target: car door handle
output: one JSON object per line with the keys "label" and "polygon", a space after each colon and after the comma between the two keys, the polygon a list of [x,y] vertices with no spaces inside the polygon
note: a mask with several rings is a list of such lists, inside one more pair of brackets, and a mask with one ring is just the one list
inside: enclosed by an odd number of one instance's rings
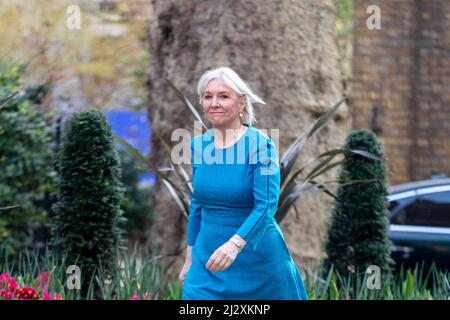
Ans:
{"label": "car door handle", "polygon": [[391,251],[395,252],[406,253],[411,253],[415,251],[416,250],[412,247],[406,246],[402,246],[394,245],[392,246],[391,247]]}
{"label": "car door handle", "polygon": [[392,247],[391,245],[391,252],[394,253],[401,255],[401,258],[404,259],[408,259],[415,250],[414,247],[393,245]]}

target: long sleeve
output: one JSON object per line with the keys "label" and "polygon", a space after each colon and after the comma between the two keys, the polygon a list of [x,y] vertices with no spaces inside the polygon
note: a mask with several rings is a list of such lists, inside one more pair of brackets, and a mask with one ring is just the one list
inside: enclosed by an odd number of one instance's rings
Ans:
{"label": "long sleeve", "polygon": [[[188,220],[187,237],[187,246],[193,246],[197,237],[198,233],[200,229],[201,216],[202,206],[196,198],[195,196],[195,192],[193,192],[190,201],[190,207]],[[193,145],[194,145],[194,139],[192,139],[190,144],[191,148],[192,177],[193,187],[194,185],[194,178],[197,165],[194,161],[195,157]]]}
{"label": "long sleeve", "polygon": [[254,206],[249,216],[240,227],[236,233],[246,240],[247,244],[252,250],[256,250],[257,246],[269,224],[270,224],[277,210],[280,190],[280,174],[278,158],[276,147],[272,140],[266,136],[258,136],[262,141],[257,143],[256,147],[252,147],[249,153],[250,164],[252,168],[253,180],[253,186]]}

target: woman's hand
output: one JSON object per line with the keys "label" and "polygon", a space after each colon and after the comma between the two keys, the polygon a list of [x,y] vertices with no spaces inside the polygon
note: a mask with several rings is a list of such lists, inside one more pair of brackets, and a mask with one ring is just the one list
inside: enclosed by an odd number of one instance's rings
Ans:
{"label": "woman's hand", "polygon": [[187,246],[187,252],[184,264],[180,272],[178,277],[182,285],[183,283],[184,285],[184,280],[187,273],[192,263],[191,253],[192,249],[192,246]]}
{"label": "woman's hand", "polygon": [[185,261],[185,262],[180,272],[178,277],[182,285],[184,284],[184,280],[187,273],[192,263],[191,261]]}
{"label": "woman's hand", "polygon": [[215,251],[211,256],[206,265],[206,268],[213,272],[222,271],[226,270],[234,261],[241,250],[235,243],[229,240]]}

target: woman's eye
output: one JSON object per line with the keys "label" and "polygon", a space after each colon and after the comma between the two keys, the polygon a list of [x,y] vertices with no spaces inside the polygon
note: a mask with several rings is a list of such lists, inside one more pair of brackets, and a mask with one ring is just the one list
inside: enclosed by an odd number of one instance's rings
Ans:
{"label": "woman's eye", "polygon": [[226,95],[222,95],[221,98],[224,99],[228,98],[228,96]]}

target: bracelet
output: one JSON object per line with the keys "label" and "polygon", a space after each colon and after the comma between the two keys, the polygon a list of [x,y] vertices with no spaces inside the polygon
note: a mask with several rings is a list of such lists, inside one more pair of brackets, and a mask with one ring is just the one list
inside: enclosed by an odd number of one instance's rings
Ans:
{"label": "bracelet", "polygon": [[229,241],[233,242],[241,251],[243,248],[243,244],[239,243],[236,239],[232,238],[229,239]]}

